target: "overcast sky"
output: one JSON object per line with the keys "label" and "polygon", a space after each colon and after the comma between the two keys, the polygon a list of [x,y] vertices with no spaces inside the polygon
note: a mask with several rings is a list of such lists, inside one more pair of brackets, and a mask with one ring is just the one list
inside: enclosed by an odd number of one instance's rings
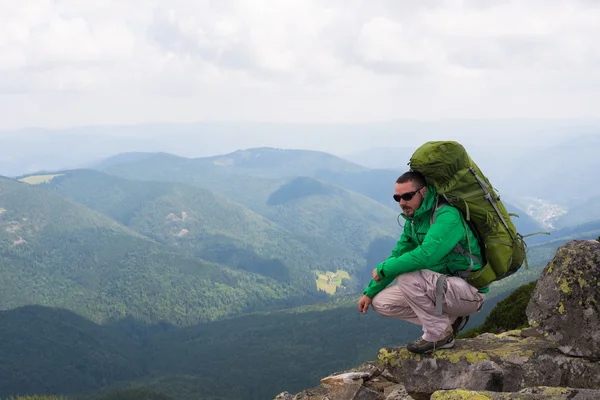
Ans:
{"label": "overcast sky", "polygon": [[412,118],[599,117],[600,91],[600,1],[588,0],[465,1],[339,0],[18,0],[0,0],[0,129],[34,126],[59,127],[101,123],[188,122],[222,120],[345,122]]}

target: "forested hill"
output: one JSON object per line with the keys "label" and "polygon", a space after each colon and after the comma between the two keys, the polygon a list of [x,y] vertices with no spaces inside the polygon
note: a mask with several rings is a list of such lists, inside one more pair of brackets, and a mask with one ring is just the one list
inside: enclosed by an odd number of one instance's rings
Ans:
{"label": "forested hill", "polygon": [[[193,184],[130,180],[92,170],[73,170],[41,175],[30,175],[4,181],[1,195],[5,269],[7,289],[3,294],[3,308],[31,304],[40,304],[65,307],[95,321],[115,320],[129,315],[148,322],[166,321],[184,325],[262,309],[273,309],[318,302],[332,295],[358,292],[368,281],[369,264],[386,256],[397,239],[399,229],[395,212],[362,195],[308,178],[280,179],[271,191],[253,191],[265,200],[255,204],[256,211],[238,201]],[[33,274],[25,274],[20,264],[33,268]]]}
{"label": "forested hill", "polygon": [[[152,238],[210,260],[268,275],[284,278],[299,271],[332,270],[342,269],[351,274],[366,267],[365,256],[375,241],[396,242],[399,229],[395,212],[361,195],[307,178],[283,179],[268,190],[252,189],[239,191],[239,196],[228,197],[214,193],[200,186],[166,181],[136,181],[89,170],[64,171],[42,187],[59,193],[105,214],[127,226]],[[260,197],[255,203],[248,204],[248,197]]]}
{"label": "forested hill", "polygon": [[302,243],[302,239],[266,218],[234,201],[199,187],[175,183],[134,181],[112,176],[94,170],[76,170],[64,172],[43,186],[108,216],[122,224],[162,244],[176,247],[177,251],[256,273],[289,283],[293,281],[298,284],[309,276],[309,266],[318,264],[319,254]]}
{"label": "forested hill", "polygon": [[57,194],[26,183],[4,180],[0,181],[0,264],[2,275],[0,301],[4,310],[24,305],[37,304],[64,307],[98,322],[132,316],[142,321],[156,322],[162,320],[177,324],[190,324],[266,307],[281,301],[284,306],[291,298],[318,297],[314,278],[304,286],[296,282],[292,284],[249,271],[207,261],[152,239],[120,224],[107,216]]}

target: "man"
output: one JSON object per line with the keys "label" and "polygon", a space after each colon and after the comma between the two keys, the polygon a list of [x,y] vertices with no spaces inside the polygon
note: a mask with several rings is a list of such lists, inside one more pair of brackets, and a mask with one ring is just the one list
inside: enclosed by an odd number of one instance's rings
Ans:
{"label": "man", "polygon": [[[371,303],[376,312],[383,316],[405,320],[423,326],[423,336],[406,346],[409,351],[420,354],[453,347],[456,334],[465,326],[469,315],[481,310],[488,288],[479,291],[458,275],[481,269],[481,252],[478,241],[462,217],[458,209],[447,204],[437,209],[434,221],[431,225],[432,214],[438,203],[435,188],[426,184],[425,178],[417,172],[409,171],[396,180],[394,198],[402,209],[406,224],[397,245],[388,258],[372,271],[372,279],[358,303],[359,312],[366,313]],[[457,251],[457,243],[469,253]],[[395,278],[397,283],[387,287]]]}

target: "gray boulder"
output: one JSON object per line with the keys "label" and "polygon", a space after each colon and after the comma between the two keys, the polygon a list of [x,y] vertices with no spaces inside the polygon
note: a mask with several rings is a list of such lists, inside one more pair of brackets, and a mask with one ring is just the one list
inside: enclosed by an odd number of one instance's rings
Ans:
{"label": "gray boulder", "polygon": [[558,383],[567,387],[600,389],[600,363],[584,358],[568,356],[559,351],[557,344],[542,337],[522,337],[521,331],[515,330],[496,335],[487,333],[474,338],[456,340],[455,348],[439,350],[429,355],[416,355],[406,350],[405,346],[393,347],[380,350],[378,358],[383,368],[387,368],[398,382],[404,385],[410,395],[422,397],[432,395],[435,391],[461,388],[466,390],[504,392],[517,392],[527,387],[542,386],[554,386]]}
{"label": "gray boulder", "polygon": [[593,240],[576,240],[567,243],[559,247],[554,258],[545,268],[538,281],[526,311],[530,325],[540,332],[546,334],[548,339],[559,343],[559,350],[565,354],[574,356],[600,359],[600,287],[600,242]]}

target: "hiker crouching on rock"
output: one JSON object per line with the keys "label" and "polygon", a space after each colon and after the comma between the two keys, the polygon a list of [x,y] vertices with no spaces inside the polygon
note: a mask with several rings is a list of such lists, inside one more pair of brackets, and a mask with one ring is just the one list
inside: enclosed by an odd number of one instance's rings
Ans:
{"label": "hiker crouching on rock", "polygon": [[[365,313],[371,303],[376,312],[384,316],[408,321],[423,326],[423,336],[408,344],[407,349],[415,354],[453,347],[456,334],[465,326],[470,315],[480,310],[484,302],[488,288],[479,291],[459,276],[461,271],[475,271],[481,268],[481,251],[475,236],[463,219],[458,209],[446,204],[433,214],[438,204],[435,188],[427,184],[423,176],[417,172],[409,171],[396,180],[394,199],[399,203],[406,221],[402,235],[388,258],[372,271],[372,280],[365,290],[358,304],[359,311]],[[458,249],[470,249],[471,254]],[[395,284],[387,287],[395,279]]]}

